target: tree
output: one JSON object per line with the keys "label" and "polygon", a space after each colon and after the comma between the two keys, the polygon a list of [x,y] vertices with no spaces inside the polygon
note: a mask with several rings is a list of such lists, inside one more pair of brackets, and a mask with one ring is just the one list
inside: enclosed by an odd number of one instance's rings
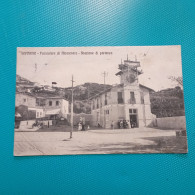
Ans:
{"label": "tree", "polygon": [[183,77],[181,76],[176,77],[174,76],[170,76],[169,79],[174,82],[176,82],[178,86],[183,87]]}

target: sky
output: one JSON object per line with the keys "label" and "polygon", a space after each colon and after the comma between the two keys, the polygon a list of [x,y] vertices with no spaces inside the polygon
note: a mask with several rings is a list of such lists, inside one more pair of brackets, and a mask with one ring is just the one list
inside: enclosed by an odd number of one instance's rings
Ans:
{"label": "sky", "polygon": [[[140,83],[157,91],[162,89],[171,88],[177,86],[167,77],[173,76],[177,77],[182,76],[181,55],[181,46],[122,46],[118,47],[36,47],[17,48],[17,74],[31,81],[39,83],[43,85],[52,85],[52,82],[56,82],[58,87],[71,87],[72,74],[74,77],[74,85],[80,85],[87,82],[104,83],[103,71],[107,72],[106,80],[106,84],[120,84],[120,77],[115,75],[118,71],[118,64],[127,59],[127,55],[129,60],[135,60],[140,61],[141,69],[143,70],[143,74],[139,76],[139,81]],[[93,52],[93,54],[85,53],[87,52]],[[74,51],[74,55],[69,53]],[[107,54],[103,53],[101,52],[107,52]],[[76,51],[78,55],[75,55]]]}

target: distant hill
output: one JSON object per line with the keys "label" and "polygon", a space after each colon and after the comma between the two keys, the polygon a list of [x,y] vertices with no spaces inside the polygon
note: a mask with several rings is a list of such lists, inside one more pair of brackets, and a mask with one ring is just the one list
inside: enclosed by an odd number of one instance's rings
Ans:
{"label": "distant hill", "polygon": [[25,78],[21,77],[21,76],[16,74],[16,85],[28,84],[29,85],[34,85],[34,82],[32,82],[29,80]]}
{"label": "distant hill", "polygon": [[[86,84],[76,86],[73,88],[74,90],[74,99],[77,100],[84,101],[82,100],[87,100],[88,98],[93,96],[101,92],[105,89],[107,89],[111,87],[111,85],[107,85],[95,83],[84,83]],[[72,89],[71,88],[65,88],[65,98],[71,100]]]}
{"label": "distant hill", "polygon": [[[74,90],[74,112],[77,113],[91,113],[91,108],[89,98],[103,91],[103,90],[111,87],[111,85],[107,85],[95,83],[86,83],[82,85],[75,86],[73,90]],[[70,88],[65,88],[65,98],[69,100],[71,100],[72,89]]]}

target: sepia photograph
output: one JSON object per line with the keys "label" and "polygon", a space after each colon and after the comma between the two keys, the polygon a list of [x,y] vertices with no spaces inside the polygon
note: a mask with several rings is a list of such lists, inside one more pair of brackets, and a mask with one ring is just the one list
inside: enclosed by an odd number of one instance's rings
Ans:
{"label": "sepia photograph", "polygon": [[181,46],[177,45],[171,46],[131,46],[97,47],[17,47],[16,89],[15,100],[14,156],[55,155],[100,154],[120,154],[143,153],[188,153],[184,100],[182,71]]}

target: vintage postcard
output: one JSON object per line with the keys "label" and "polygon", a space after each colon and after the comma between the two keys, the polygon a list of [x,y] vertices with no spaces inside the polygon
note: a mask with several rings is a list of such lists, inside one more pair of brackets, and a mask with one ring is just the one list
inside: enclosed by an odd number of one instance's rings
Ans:
{"label": "vintage postcard", "polygon": [[29,47],[17,48],[17,65],[16,80],[15,115],[14,156],[49,155],[101,154],[156,153],[187,153],[187,142],[186,125],[183,92],[183,83],[181,59],[181,46],[122,46],[120,47],[43,47],[37,48]]}

